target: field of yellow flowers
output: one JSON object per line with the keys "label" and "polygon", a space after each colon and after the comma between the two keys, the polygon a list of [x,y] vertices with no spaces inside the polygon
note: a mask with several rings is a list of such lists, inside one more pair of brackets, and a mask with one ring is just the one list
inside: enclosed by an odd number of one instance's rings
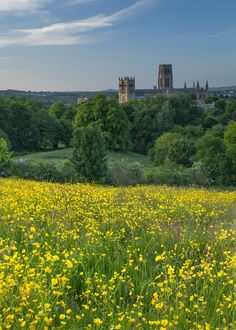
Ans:
{"label": "field of yellow flowers", "polygon": [[10,179],[6,180],[2,179],[0,183],[0,329],[157,329],[163,330],[168,329],[236,329],[235,311],[236,307],[235,290],[236,262],[236,192],[220,192],[203,190],[145,186],[129,188],[117,188],[77,184],[79,185],[41,183]]}

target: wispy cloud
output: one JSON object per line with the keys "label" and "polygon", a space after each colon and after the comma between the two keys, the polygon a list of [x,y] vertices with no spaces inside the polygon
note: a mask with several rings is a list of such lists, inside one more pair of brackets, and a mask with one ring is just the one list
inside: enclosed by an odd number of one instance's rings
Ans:
{"label": "wispy cloud", "polygon": [[[5,47],[13,45],[23,45],[27,46],[46,45],[71,45],[91,43],[95,41],[95,35],[91,36],[90,32],[99,30],[113,26],[116,23],[138,12],[142,9],[149,6],[154,3],[154,0],[138,0],[132,5],[110,15],[98,15],[86,19],[69,22],[62,22],[38,28],[30,29],[21,29],[8,32],[4,34],[0,34],[0,47]],[[33,1],[27,0],[20,0],[23,2],[27,2],[28,4]],[[43,2],[38,0],[38,5]],[[17,0],[12,0],[12,2],[17,2]]]}
{"label": "wispy cloud", "polygon": [[219,33],[213,34],[208,37],[212,38],[219,38],[224,36],[227,35],[236,33],[236,28],[231,28],[233,29],[226,30]]}
{"label": "wispy cloud", "polygon": [[30,11],[38,9],[48,3],[52,1],[49,0],[1,0],[0,3],[0,12],[22,11],[26,11],[24,10]]}

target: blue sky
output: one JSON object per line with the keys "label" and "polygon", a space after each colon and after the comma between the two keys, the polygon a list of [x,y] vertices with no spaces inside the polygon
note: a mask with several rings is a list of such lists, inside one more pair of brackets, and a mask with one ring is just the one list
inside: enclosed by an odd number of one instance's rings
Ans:
{"label": "blue sky", "polygon": [[236,0],[99,0],[0,0],[0,89],[43,90],[99,90],[117,87],[118,76],[131,75],[136,77],[136,88],[151,88],[156,84],[158,67],[162,63],[172,63],[174,72],[174,87],[183,87],[185,79],[190,87],[197,78],[203,85],[208,78],[211,86],[219,86],[236,85]]}

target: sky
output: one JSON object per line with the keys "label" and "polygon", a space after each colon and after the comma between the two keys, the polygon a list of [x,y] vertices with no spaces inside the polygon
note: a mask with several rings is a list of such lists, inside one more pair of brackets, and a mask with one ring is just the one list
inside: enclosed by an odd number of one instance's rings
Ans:
{"label": "sky", "polygon": [[202,86],[208,78],[210,87],[236,85],[236,0],[50,0],[0,0],[0,89],[12,89],[38,91],[70,91],[103,90],[117,87],[119,76],[136,76],[136,88],[151,88],[157,84],[158,64],[173,64],[174,87],[183,87],[185,80],[190,88],[195,80],[199,80]]}

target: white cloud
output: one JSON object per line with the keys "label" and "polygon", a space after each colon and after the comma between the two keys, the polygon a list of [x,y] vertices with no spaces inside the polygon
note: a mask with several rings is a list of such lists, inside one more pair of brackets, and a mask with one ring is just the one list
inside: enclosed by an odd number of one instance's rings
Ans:
{"label": "white cloud", "polygon": [[117,20],[121,20],[122,19],[127,18],[127,16],[134,14],[138,11],[144,8],[153,4],[154,2],[154,0],[138,0],[132,5],[128,7],[113,14],[111,17],[113,21]]}
{"label": "white cloud", "polygon": [[35,10],[41,7],[47,3],[51,1],[47,0],[0,0],[0,12],[20,11],[31,10],[29,11]]}
{"label": "white cloud", "polygon": [[[95,38],[90,36],[89,32],[113,26],[116,22],[126,18],[130,15],[136,13],[143,8],[153,3],[153,0],[138,0],[132,5],[111,15],[106,16],[104,15],[100,15],[81,20],[53,24],[39,28],[29,29],[25,29],[10,31],[8,33],[0,35],[0,47],[6,47],[12,45],[28,45],[32,46],[39,45],[70,45],[90,43],[95,41]],[[33,1],[25,0],[25,2],[31,2]],[[39,3],[43,1],[35,1]]]}

